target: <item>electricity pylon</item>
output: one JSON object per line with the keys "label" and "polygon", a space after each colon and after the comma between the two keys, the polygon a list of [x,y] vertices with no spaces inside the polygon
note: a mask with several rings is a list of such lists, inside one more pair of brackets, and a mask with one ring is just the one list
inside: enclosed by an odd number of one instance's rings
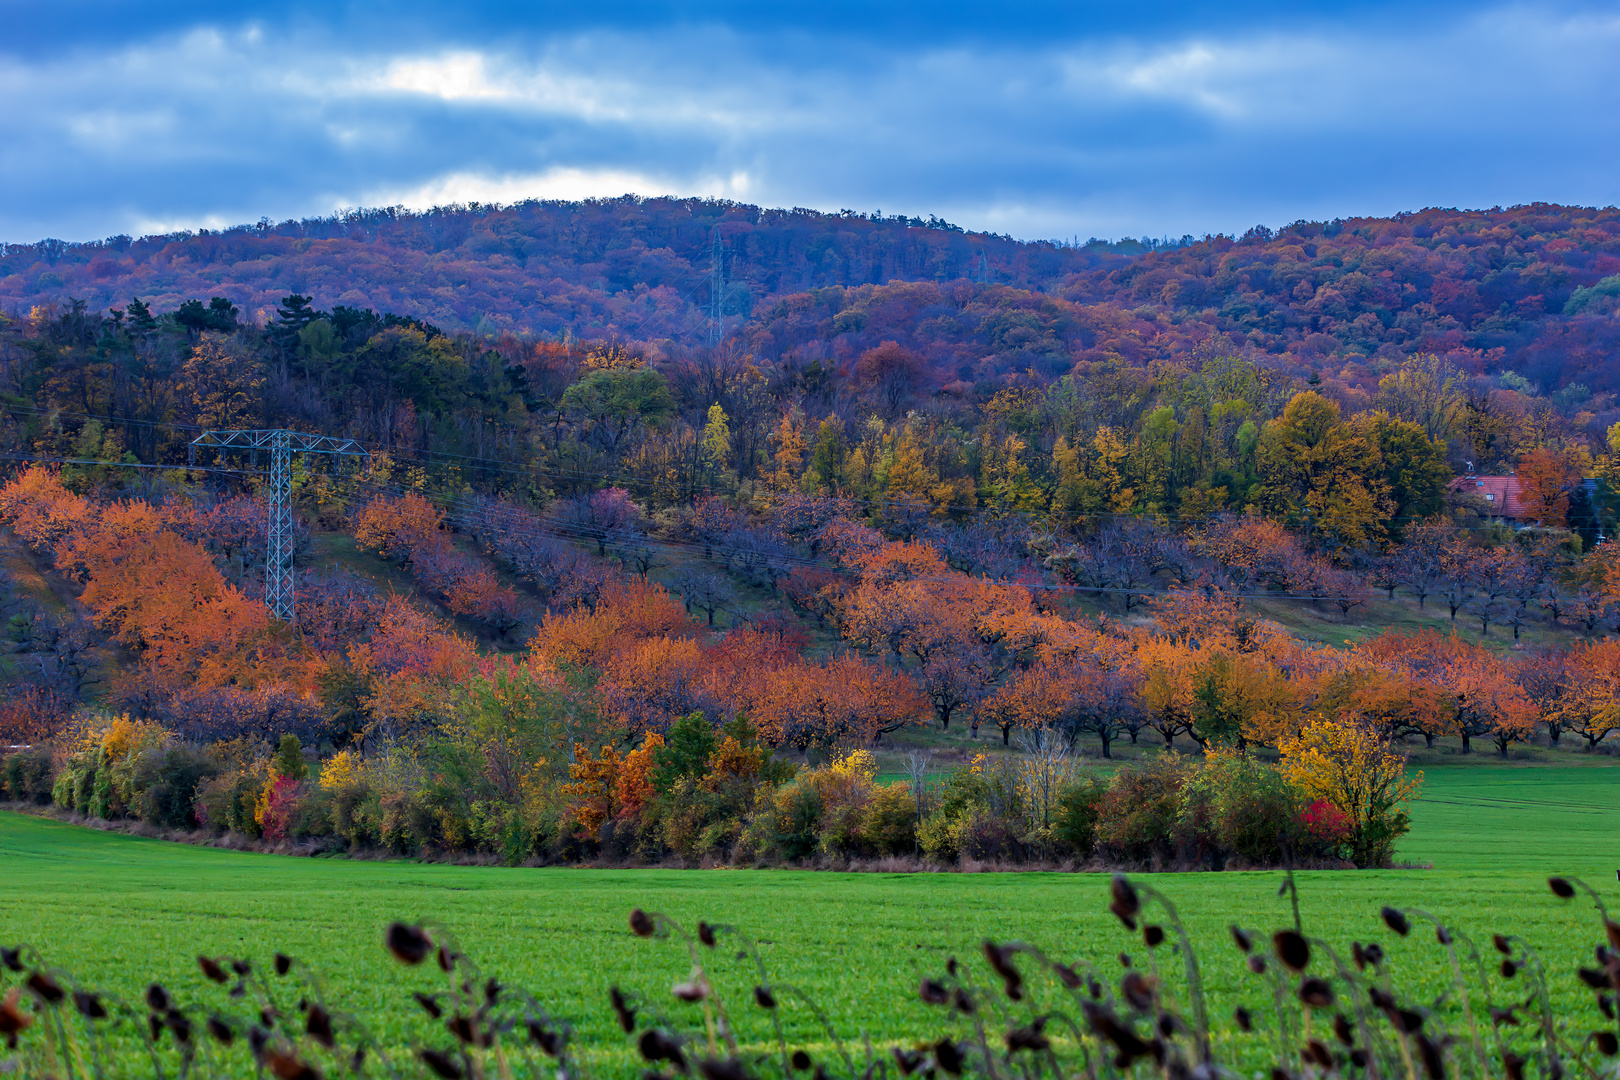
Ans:
{"label": "electricity pylon", "polygon": [[284,429],[208,430],[196,437],[189,446],[188,458],[194,464],[198,447],[222,450],[246,449],[250,451],[269,450],[271,463],[268,492],[266,605],[272,618],[291,624],[295,617],[290,462],[292,452],[316,453],[369,458],[368,452],[355,440],[307,434]]}

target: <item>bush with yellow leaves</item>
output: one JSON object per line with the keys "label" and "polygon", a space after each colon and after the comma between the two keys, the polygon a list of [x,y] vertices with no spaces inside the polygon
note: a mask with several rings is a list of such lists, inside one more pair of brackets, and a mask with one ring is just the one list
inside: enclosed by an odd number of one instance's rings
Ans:
{"label": "bush with yellow leaves", "polygon": [[1421,771],[1408,774],[1406,755],[1371,725],[1318,718],[1305,726],[1298,736],[1279,739],[1282,773],[1314,799],[1323,800],[1340,810],[1350,822],[1350,856],[1359,868],[1380,867],[1390,864],[1396,842],[1410,829],[1405,804],[1418,795],[1424,777]]}

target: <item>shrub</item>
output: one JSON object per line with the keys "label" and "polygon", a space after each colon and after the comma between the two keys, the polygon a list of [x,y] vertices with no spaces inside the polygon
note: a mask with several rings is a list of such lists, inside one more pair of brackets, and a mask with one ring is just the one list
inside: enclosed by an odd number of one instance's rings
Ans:
{"label": "shrub", "polygon": [[1276,865],[1284,861],[1289,851],[1301,856],[1319,853],[1302,845],[1303,834],[1297,823],[1306,800],[1302,792],[1271,766],[1246,757],[1225,753],[1212,756],[1199,773],[1212,781],[1211,824],[1213,840],[1222,854],[1236,856],[1251,865]]}
{"label": "shrub", "polygon": [[962,819],[988,812],[991,792],[989,783],[980,772],[971,767],[962,767],[952,772],[936,792],[939,802],[937,809],[918,825],[918,842],[924,853],[937,860],[948,863],[957,861],[962,853],[960,845]]}
{"label": "shrub", "polygon": [[185,746],[171,745],[160,749],[150,750],[141,756],[134,769],[132,806],[139,819],[151,824],[180,829],[196,828],[198,824],[195,807],[198,791],[205,782],[220,772],[220,766],[208,753]]}
{"label": "shrub", "polygon": [[857,834],[859,845],[866,853],[877,856],[891,856],[913,853],[917,846],[917,819],[916,806],[909,785],[903,782],[877,788],[865,809],[863,820]]}
{"label": "shrub", "polygon": [[1186,778],[1186,771],[1181,759],[1171,752],[1150,764],[1118,770],[1100,803],[1096,834],[1098,843],[1119,858],[1137,861],[1166,861],[1171,858],[1173,834],[1181,817],[1181,790]]}
{"label": "shrub", "polygon": [[1305,727],[1298,736],[1279,740],[1282,772],[1313,799],[1333,804],[1349,822],[1348,846],[1351,859],[1361,868],[1388,866],[1399,838],[1409,830],[1409,818],[1403,807],[1421,788],[1422,772],[1407,776],[1405,755],[1371,726],[1318,719]]}
{"label": "shrub", "polygon": [[202,785],[194,799],[194,815],[200,825],[217,833],[232,832],[256,838],[262,835],[261,823],[255,811],[266,782],[262,768],[248,766],[231,769],[216,776]]}
{"label": "shrub", "polygon": [[44,805],[50,803],[52,792],[52,756],[49,747],[37,746],[27,750],[8,753],[0,762],[0,799]]}
{"label": "shrub", "polygon": [[380,800],[371,786],[357,777],[351,777],[330,785],[326,783],[327,775],[323,770],[322,785],[329,798],[332,832],[352,849],[379,847],[382,841],[382,814]]}
{"label": "shrub", "polygon": [[1089,857],[1093,853],[1103,800],[1108,790],[1107,782],[1095,777],[1083,777],[1072,781],[1059,792],[1052,830],[1055,840],[1081,858]]}

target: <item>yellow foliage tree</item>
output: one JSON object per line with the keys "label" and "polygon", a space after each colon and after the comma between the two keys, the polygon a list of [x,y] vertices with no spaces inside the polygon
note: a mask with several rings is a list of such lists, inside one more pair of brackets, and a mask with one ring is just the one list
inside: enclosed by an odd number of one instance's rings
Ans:
{"label": "yellow foliage tree", "polygon": [[1372,726],[1319,719],[1307,724],[1297,737],[1280,738],[1281,768],[1285,776],[1312,797],[1335,805],[1352,823],[1351,847],[1353,860],[1362,868],[1388,866],[1397,840],[1409,830],[1409,817],[1403,806],[1418,795],[1424,775],[1420,772],[1408,774],[1406,757]]}

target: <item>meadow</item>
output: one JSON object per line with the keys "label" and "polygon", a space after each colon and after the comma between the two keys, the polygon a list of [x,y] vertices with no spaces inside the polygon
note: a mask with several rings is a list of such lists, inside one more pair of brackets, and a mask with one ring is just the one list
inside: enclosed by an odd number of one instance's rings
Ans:
{"label": "meadow", "polygon": [[[404,1039],[430,1031],[408,992],[433,987],[435,972],[401,967],[377,945],[389,921],[431,919],[451,929],[485,971],[530,988],[553,1013],[576,1022],[582,1040],[609,1072],[629,1065],[628,1050],[605,1003],[612,982],[658,995],[689,972],[685,950],[672,943],[639,940],[625,929],[631,907],[662,911],[692,927],[701,919],[738,925],[756,938],[774,980],[802,986],[846,1038],[866,1032],[878,1043],[936,1032],[941,1020],[915,997],[917,982],[954,955],[973,958],[983,938],[1030,940],[1066,961],[1084,957],[1117,974],[1116,954],[1143,950],[1107,911],[1108,878],[1091,874],[838,874],[794,871],[510,869],[269,856],[179,845],[0,813],[0,861],[7,886],[0,896],[0,942],[28,941],[88,982],[133,994],[155,978],[191,1001],[217,994],[194,964],[197,953],[252,956],[262,962],[281,949],[325,973],[332,1000]],[[1401,859],[1422,869],[1301,873],[1298,887],[1306,930],[1347,950],[1351,939],[1383,941],[1399,982],[1437,997],[1443,987],[1443,955],[1429,932],[1394,941],[1377,916],[1384,904],[1427,910],[1484,943],[1494,930],[1521,934],[1547,959],[1555,995],[1582,1024],[1595,1015],[1572,967],[1589,956],[1598,928],[1588,906],[1554,900],[1544,882],[1551,872],[1581,876],[1620,902],[1620,766],[1560,753],[1560,763],[1432,765]],[[1174,901],[1197,942],[1216,1017],[1264,995],[1225,935],[1231,921],[1269,932],[1292,921],[1277,871],[1153,875],[1150,882]],[[826,1043],[808,1010],[789,1004],[790,1038],[811,1047]],[[747,970],[722,968],[733,994],[753,984]],[[1223,1018],[1222,1041],[1239,1037]]]}

